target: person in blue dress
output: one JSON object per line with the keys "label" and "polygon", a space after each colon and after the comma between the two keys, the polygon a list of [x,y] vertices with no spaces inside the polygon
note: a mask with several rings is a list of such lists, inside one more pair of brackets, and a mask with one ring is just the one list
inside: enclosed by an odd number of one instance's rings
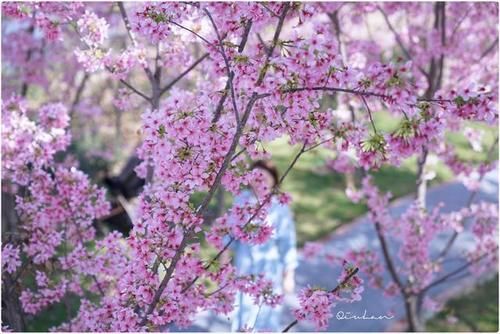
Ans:
{"label": "person in blue dress", "polygon": [[[287,205],[283,205],[273,196],[266,220],[267,224],[273,226],[274,232],[270,239],[263,244],[253,245],[238,241],[233,244],[234,263],[239,275],[264,274],[266,279],[273,281],[274,293],[283,294],[293,293],[295,282],[294,273],[297,266],[296,237],[295,227],[291,210]],[[235,332],[244,329],[251,329],[255,331],[268,331],[277,332],[282,330],[281,316],[282,306],[271,307],[266,305],[261,306],[255,305],[251,296],[240,292],[236,295],[235,308],[233,313],[231,330]],[[270,189],[276,185],[279,179],[277,169],[270,163],[266,161],[257,161],[252,167],[261,170]],[[233,200],[236,205],[257,201],[254,192],[246,188]]]}

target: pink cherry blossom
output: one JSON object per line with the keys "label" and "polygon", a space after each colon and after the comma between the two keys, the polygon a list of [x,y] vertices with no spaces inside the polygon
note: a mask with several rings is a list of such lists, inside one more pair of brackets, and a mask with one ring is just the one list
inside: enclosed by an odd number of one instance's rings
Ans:
{"label": "pink cherry blossom", "polygon": [[11,274],[14,273],[21,264],[20,255],[20,249],[10,244],[6,244],[2,249],[2,269]]}

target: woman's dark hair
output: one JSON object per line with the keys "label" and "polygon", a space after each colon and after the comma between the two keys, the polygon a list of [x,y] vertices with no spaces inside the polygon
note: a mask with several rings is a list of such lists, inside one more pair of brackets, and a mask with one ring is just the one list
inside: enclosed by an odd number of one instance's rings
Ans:
{"label": "woman's dark hair", "polygon": [[277,169],[272,162],[263,160],[256,160],[251,166],[251,170],[258,168],[266,171],[272,176],[273,180],[273,187],[274,187],[278,184],[279,180],[279,174]]}

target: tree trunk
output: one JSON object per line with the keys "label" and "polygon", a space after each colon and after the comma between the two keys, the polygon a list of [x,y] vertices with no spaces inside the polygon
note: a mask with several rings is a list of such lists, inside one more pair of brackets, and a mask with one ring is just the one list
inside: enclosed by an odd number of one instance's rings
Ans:
{"label": "tree trunk", "polygon": [[18,221],[18,217],[15,210],[15,196],[10,193],[2,191],[2,199],[1,203],[2,217],[2,242],[6,242],[8,240],[16,239],[18,230],[17,227]]}
{"label": "tree trunk", "polygon": [[2,278],[2,310],[1,314],[2,318],[2,325],[8,325],[13,331],[18,332],[26,332],[26,325],[21,305],[19,299],[19,294],[15,288],[15,284],[9,274],[4,274]]}
{"label": "tree trunk", "polygon": [[416,198],[418,203],[421,208],[426,208],[427,181],[425,177],[425,169],[427,160],[428,152],[428,148],[424,147],[423,151],[417,162],[417,191]]}
{"label": "tree trunk", "polygon": [[425,331],[424,325],[420,320],[418,309],[418,299],[416,295],[404,296],[405,302],[405,307],[406,315],[408,323],[408,331],[413,332],[420,332]]}

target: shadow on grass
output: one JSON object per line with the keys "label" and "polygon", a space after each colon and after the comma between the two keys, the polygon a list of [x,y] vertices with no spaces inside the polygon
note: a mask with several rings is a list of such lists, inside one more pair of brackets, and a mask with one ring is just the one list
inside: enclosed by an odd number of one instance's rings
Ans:
{"label": "shadow on grass", "polygon": [[426,326],[428,331],[445,332],[453,332],[457,331],[464,332],[498,332],[498,273],[495,278],[479,286],[472,292],[460,297],[451,300],[446,304],[444,309],[433,318],[427,322]]}

